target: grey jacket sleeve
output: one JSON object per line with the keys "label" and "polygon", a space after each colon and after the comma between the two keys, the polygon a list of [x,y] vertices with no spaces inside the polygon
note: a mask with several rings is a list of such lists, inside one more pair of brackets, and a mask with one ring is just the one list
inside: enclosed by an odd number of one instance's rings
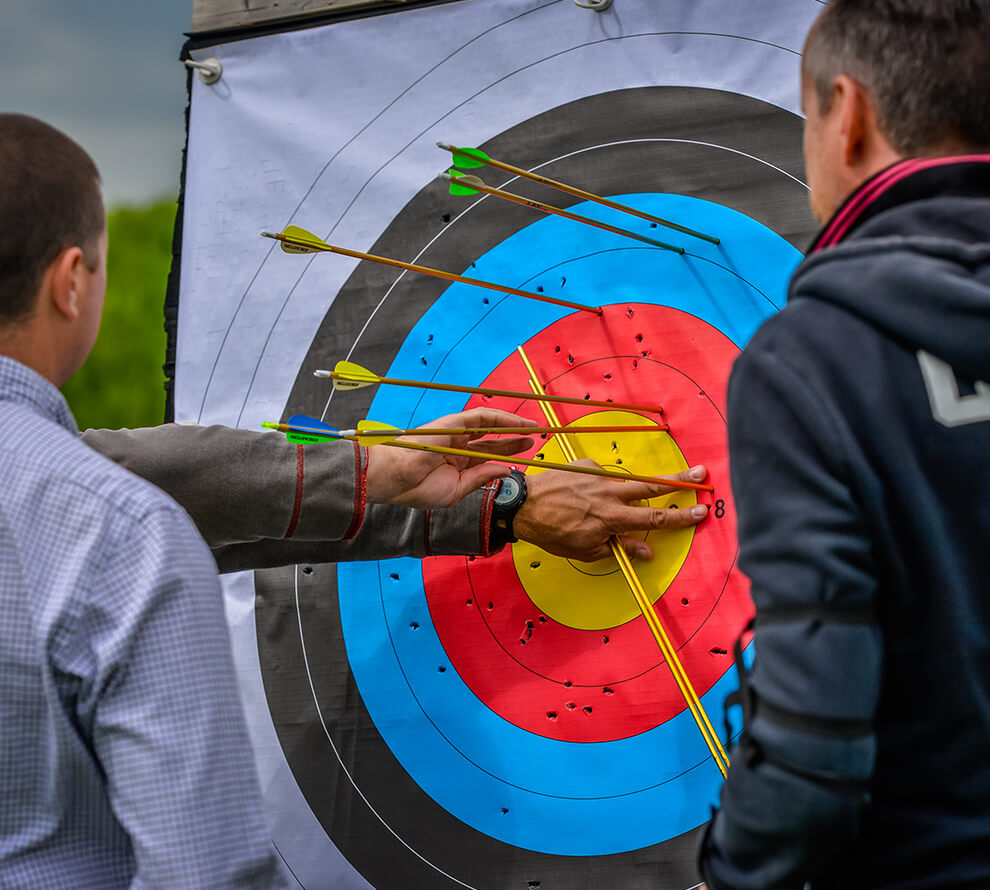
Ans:
{"label": "grey jacket sleeve", "polygon": [[188,512],[211,549],[222,572],[309,562],[313,563],[446,554],[486,554],[491,504],[491,486],[471,495],[454,508],[425,512],[387,505],[366,504],[365,492],[366,450],[345,442],[305,446],[292,445],[281,435],[214,426],[170,425],[132,430],[89,430],[82,434],[86,444],[168,493]]}
{"label": "grey jacket sleeve", "polygon": [[721,809],[714,814],[700,851],[701,872],[711,890],[755,890],[759,888],[799,888],[820,874],[858,834],[877,751],[872,721],[878,700],[883,666],[882,638],[873,614],[876,582],[869,530],[851,484],[850,457],[856,446],[842,419],[806,372],[798,374],[772,338],[761,335],[758,349],[748,348],[734,368],[729,389],[729,432],[733,490],[739,517],[740,566],[750,578],[756,610],[754,666],[740,677],[745,726],[721,794]]}

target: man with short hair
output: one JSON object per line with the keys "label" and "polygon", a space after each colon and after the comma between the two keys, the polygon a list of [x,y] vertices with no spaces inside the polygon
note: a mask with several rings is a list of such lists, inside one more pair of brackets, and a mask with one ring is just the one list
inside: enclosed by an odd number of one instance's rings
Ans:
{"label": "man with short hair", "polygon": [[717,811],[700,848],[701,870],[710,890],[737,888],[950,888],[990,886],[990,387],[990,107],[985,86],[990,66],[990,4],[985,0],[830,0],[807,37],[802,74],[807,171],[813,209],[824,226],[792,281],[787,308],[763,326],[736,363],[729,386],[729,426],[732,479],[739,514],[740,566],[750,576],[755,607],[755,665],[741,677],[744,725]]}
{"label": "man with short hair", "polygon": [[98,172],[87,154],[59,131],[23,115],[0,115],[0,484],[4,493],[0,509],[0,886],[7,888],[223,887],[266,888],[283,885],[271,846],[234,677],[214,564],[186,514],[162,493],[105,460],[80,442],[72,415],[57,388],[85,361],[98,329],[104,299],[107,241]]}

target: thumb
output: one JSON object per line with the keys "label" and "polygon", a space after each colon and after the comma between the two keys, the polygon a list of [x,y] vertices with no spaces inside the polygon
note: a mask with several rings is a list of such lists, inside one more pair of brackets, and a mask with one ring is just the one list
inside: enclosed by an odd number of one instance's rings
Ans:
{"label": "thumb", "polygon": [[653,552],[649,545],[644,541],[638,538],[631,536],[623,536],[618,538],[619,543],[628,556],[632,559],[638,558],[648,560],[653,558]]}
{"label": "thumb", "polygon": [[486,462],[468,468],[460,472],[458,483],[458,501],[468,494],[492,481],[509,475],[510,471],[508,466],[491,462]]}

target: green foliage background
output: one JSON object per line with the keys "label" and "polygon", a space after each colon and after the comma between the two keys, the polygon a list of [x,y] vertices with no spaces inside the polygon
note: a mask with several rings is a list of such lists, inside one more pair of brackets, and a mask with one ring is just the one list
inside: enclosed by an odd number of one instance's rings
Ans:
{"label": "green foliage background", "polygon": [[107,291],[100,332],[93,350],[84,366],[62,389],[80,429],[133,427],[155,425],[163,423],[165,402],[163,365],[166,341],[163,325],[163,307],[168,273],[171,260],[171,244],[176,208],[175,201],[162,201],[143,207],[122,207],[108,212],[109,245],[107,271]]}

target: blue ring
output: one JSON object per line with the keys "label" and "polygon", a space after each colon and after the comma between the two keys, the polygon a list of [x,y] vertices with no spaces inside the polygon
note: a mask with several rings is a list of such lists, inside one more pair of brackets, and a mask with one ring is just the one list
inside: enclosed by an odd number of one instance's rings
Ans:
{"label": "blue ring", "polygon": [[[337,567],[342,626],[351,668],[368,712],[389,747],[416,783],[456,818],[495,839],[526,849],[558,855],[602,855],[643,848],[680,835],[707,821],[722,779],[686,710],[654,729],[626,739],[599,743],[573,743],[547,739],[514,726],[480,703],[450,665],[429,615],[419,560],[398,559],[371,563],[347,563]],[[720,247],[664,229],[596,204],[579,205],[573,211],[686,248],[684,256],[549,216],[515,234],[478,259],[465,274],[591,305],[635,302],[669,306],[691,314],[717,328],[741,348],[764,320],[783,304],[788,278],[800,259],[799,252],[772,231],[734,210],[696,198],[644,193],[620,199],[647,212],[721,237]],[[412,329],[387,374],[391,376],[459,383],[482,382],[515,348],[572,311],[454,283]],[[409,426],[463,409],[467,395],[429,391],[411,397],[408,389],[381,387],[368,417]],[[736,685],[729,669],[702,699],[708,714],[720,715],[724,698]]]}

